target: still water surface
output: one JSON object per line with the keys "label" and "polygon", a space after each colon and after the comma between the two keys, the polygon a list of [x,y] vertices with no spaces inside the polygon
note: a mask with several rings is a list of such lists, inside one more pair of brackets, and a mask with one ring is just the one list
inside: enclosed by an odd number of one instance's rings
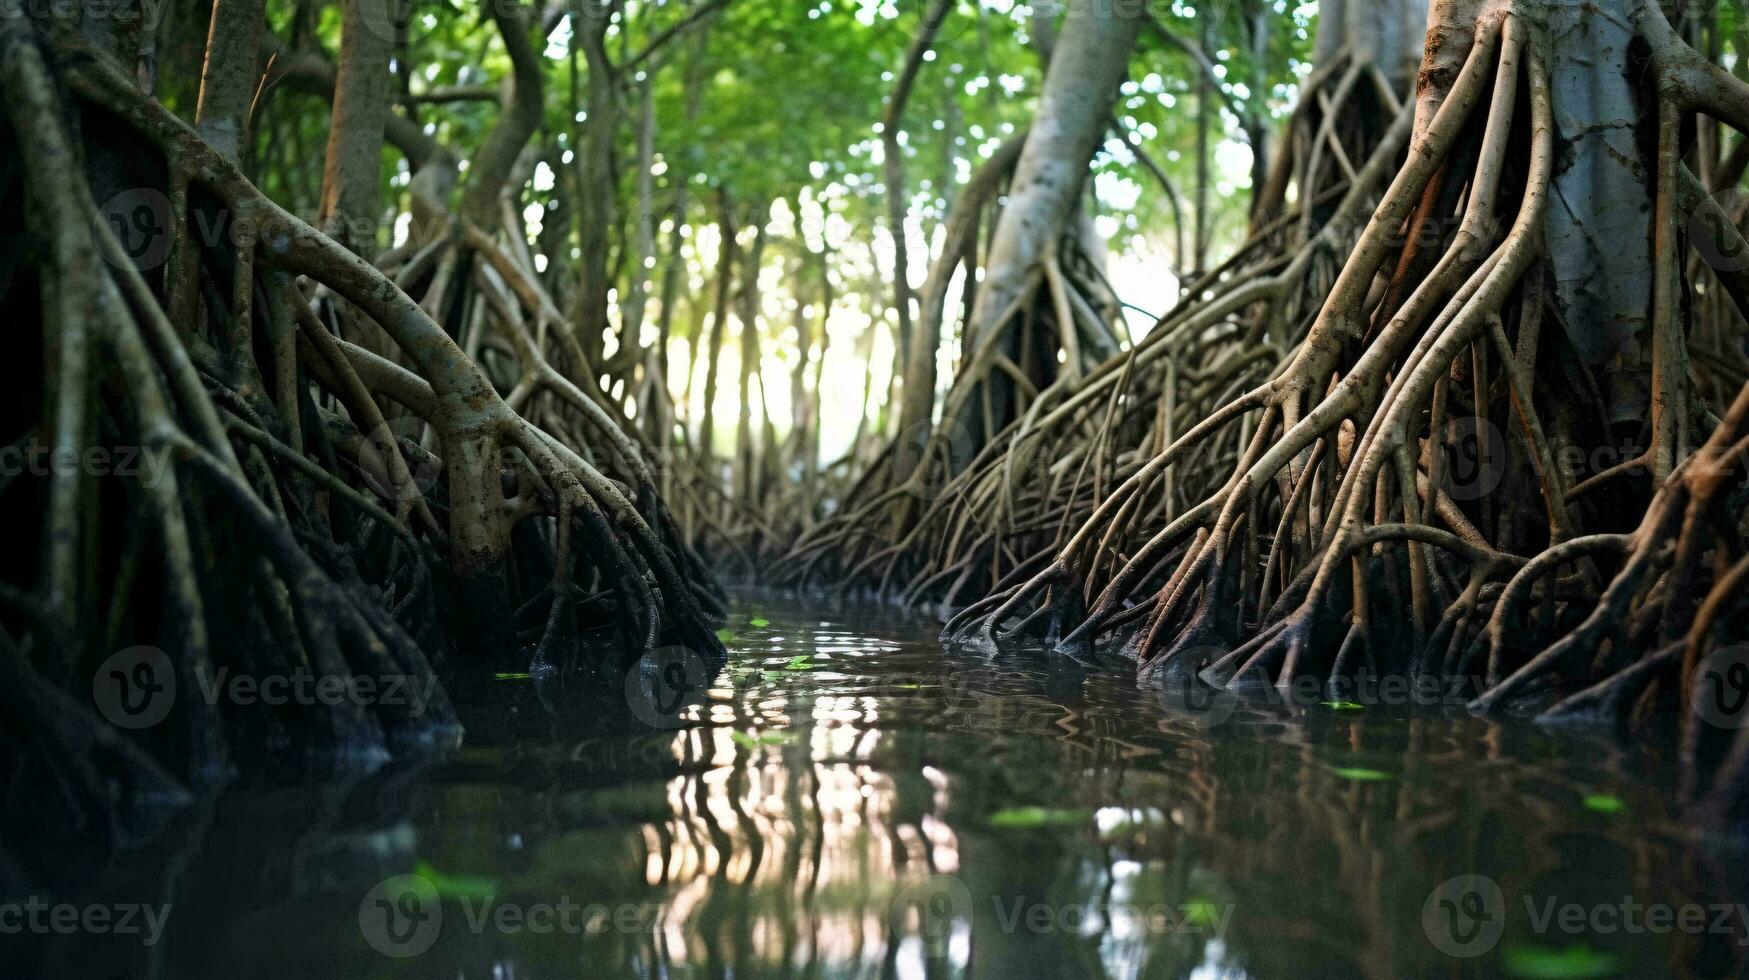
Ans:
{"label": "still water surface", "polygon": [[425,769],[398,768],[361,783],[231,792],[170,844],[113,869],[89,895],[173,902],[162,940],[150,950],[76,936],[53,938],[44,953],[51,976],[347,977],[1308,977],[1741,975],[1749,929],[1743,841],[1693,832],[1679,815],[1658,753],[1589,735],[1369,704],[1231,707],[1137,688],[1126,670],[1051,657],[942,651],[932,622],[886,611],[742,599],[731,622],[731,659],[677,729],[650,728],[617,697],[539,678],[491,677],[457,698],[469,733],[459,752]]}

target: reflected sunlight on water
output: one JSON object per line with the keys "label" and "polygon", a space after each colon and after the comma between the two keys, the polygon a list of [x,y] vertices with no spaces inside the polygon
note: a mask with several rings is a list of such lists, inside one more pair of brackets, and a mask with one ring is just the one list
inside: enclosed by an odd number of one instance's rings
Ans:
{"label": "reflected sunlight on water", "polygon": [[[470,729],[464,750],[428,772],[385,774],[361,786],[325,788],[288,807],[288,791],[236,793],[216,810],[172,888],[180,902],[165,943],[144,957],[171,975],[354,976],[1126,977],[1529,975],[1555,961],[1601,969],[1588,975],[1738,974],[1744,933],[1564,931],[1539,914],[1544,907],[1615,902],[1728,904],[1745,895],[1741,843],[1697,837],[1670,808],[1658,761],[1604,740],[1455,716],[1392,710],[1239,706],[1229,717],[1062,658],[941,651],[929,623],[879,611],[838,612],[774,602],[737,609],[731,658],[677,731],[651,730],[610,699],[542,681],[489,686],[458,699]],[[403,922],[404,881],[377,912],[373,890],[413,871],[436,893]],[[1467,875],[1497,886],[1500,902],[1482,907],[1440,889]],[[1447,934],[1457,912],[1477,912],[1473,928]]]}

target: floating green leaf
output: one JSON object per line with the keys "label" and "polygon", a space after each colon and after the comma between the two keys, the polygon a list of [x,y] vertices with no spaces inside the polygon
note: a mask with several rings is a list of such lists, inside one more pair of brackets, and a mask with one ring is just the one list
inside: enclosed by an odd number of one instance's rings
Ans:
{"label": "floating green leaf", "polygon": [[757,748],[762,746],[783,744],[791,741],[793,737],[791,733],[776,731],[770,731],[755,733],[749,733],[733,731],[730,738],[737,744],[747,748]]}
{"label": "floating green leaf", "polygon": [[511,673],[501,672],[494,675],[497,681],[518,681],[531,679],[531,674],[527,673]]}
{"label": "floating green leaf", "polygon": [[422,858],[416,864],[414,873],[428,881],[440,897],[448,898],[489,900],[496,895],[498,888],[496,879],[479,876],[450,874],[438,870]]}
{"label": "floating green leaf", "polygon": [[1082,824],[1088,820],[1090,814],[1084,810],[1055,809],[1035,806],[1025,806],[999,810],[988,819],[989,826],[999,829],[1031,829]]}
{"label": "floating green leaf", "polygon": [[719,641],[726,645],[730,644],[734,640],[736,635],[733,630],[726,628],[720,628],[714,631]]}
{"label": "floating green leaf", "polygon": [[814,669],[815,666],[808,655],[802,655],[791,658],[786,664],[784,669],[790,671],[806,671]]}
{"label": "floating green leaf", "polygon": [[1187,924],[1205,928],[1218,925],[1222,917],[1222,909],[1217,903],[1207,900],[1199,899],[1186,902],[1181,906],[1182,917]]}
{"label": "floating green leaf", "polygon": [[1390,781],[1396,778],[1391,774],[1375,769],[1352,767],[1333,767],[1332,772],[1340,778],[1353,781],[1368,782]]}
{"label": "floating green leaf", "polygon": [[1530,980],[1576,980],[1613,975],[1617,969],[1617,957],[1611,953],[1581,944],[1557,948],[1544,946],[1522,945],[1508,947],[1505,952],[1505,967],[1508,974]]}
{"label": "floating green leaf", "polygon": [[1626,810],[1626,804],[1618,797],[1605,794],[1591,794],[1584,797],[1582,803],[1585,809],[1604,814],[1613,814],[1620,813]]}
{"label": "floating green leaf", "polygon": [[749,620],[749,624],[755,628],[764,628],[770,625],[770,621],[762,617],[755,617]]}
{"label": "floating green leaf", "polygon": [[1357,711],[1365,709],[1363,705],[1352,701],[1324,701],[1319,703],[1325,707],[1338,711]]}

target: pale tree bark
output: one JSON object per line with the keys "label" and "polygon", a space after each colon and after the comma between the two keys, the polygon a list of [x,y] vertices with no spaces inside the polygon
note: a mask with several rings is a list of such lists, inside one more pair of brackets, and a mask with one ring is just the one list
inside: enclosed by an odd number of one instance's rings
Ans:
{"label": "pale tree bark", "polygon": [[1642,418],[1650,384],[1652,343],[1634,343],[1651,323],[1653,273],[1651,224],[1654,207],[1650,178],[1658,166],[1641,152],[1641,84],[1635,81],[1630,23],[1564,4],[1550,4],[1549,32],[1561,41],[1551,46],[1551,95],[1562,111],[1556,113],[1557,140],[1570,156],[1553,178],[1554,200],[1544,231],[1557,303],[1573,347],[1589,368],[1610,367],[1602,378],[1614,423]]}
{"label": "pale tree bark", "polygon": [[718,231],[719,235],[716,293],[712,320],[707,342],[703,345],[706,369],[698,446],[701,458],[708,462],[714,453],[715,401],[719,382],[720,356],[726,333],[726,324],[733,287],[732,279],[737,258],[736,232],[732,204],[724,192],[720,195]]}
{"label": "pale tree bark", "polygon": [[509,89],[502,114],[473,157],[468,170],[468,184],[462,196],[458,213],[463,219],[484,229],[499,227],[500,201],[524,147],[540,125],[543,101],[543,77],[540,57],[530,40],[531,10],[515,0],[491,4],[492,15],[512,64],[512,75],[506,83]]}
{"label": "pale tree bark", "polygon": [[823,242],[823,248],[816,256],[820,290],[820,310],[818,326],[815,332],[816,349],[813,358],[813,377],[808,402],[806,438],[802,440],[805,465],[802,470],[803,499],[811,504],[814,500],[813,487],[820,464],[822,417],[822,388],[825,362],[829,351],[831,310],[835,299],[830,269],[831,249],[829,242]]}
{"label": "pale tree bark", "polygon": [[[1196,179],[1194,193],[1194,215],[1192,279],[1200,278],[1206,268],[1210,241],[1209,209],[1211,172],[1209,155],[1211,125],[1210,97],[1215,90],[1215,79],[1205,74],[1199,74],[1196,98],[1197,109],[1195,147],[1196,163]],[[1205,50],[1212,41],[1209,20],[1203,17],[1200,21],[1202,30],[1201,45]]]}
{"label": "pale tree bark", "polygon": [[676,190],[676,207],[670,209],[672,223],[660,289],[655,348],[651,353],[649,369],[654,372],[659,390],[655,393],[656,411],[661,414],[648,417],[650,435],[658,446],[667,446],[673,441],[674,405],[669,385],[672,369],[672,360],[669,352],[675,309],[680,296],[681,278],[685,270],[684,243],[685,212],[683,206],[685,192]]}
{"label": "pale tree bark", "polygon": [[214,0],[196,115],[197,128],[203,139],[229,161],[240,163],[247,143],[250,111],[259,81],[257,48],[264,24],[264,0]]}
{"label": "pale tree bark", "polygon": [[1415,77],[1422,53],[1422,40],[1429,21],[1429,0],[1322,0],[1319,9],[1319,22],[1314,51],[1314,65],[1326,64],[1346,50],[1361,60],[1369,60],[1381,70],[1397,91],[1406,91]]}
{"label": "pale tree bark", "polygon": [[887,217],[894,248],[894,300],[900,343],[899,354],[903,364],[912,353],[911,289],[909,282],[908,245],[905,224],[908,208],[904,175],[903,146],[900,139],[905,111],[918,75],[942,25],[953,6],[954,0],[934,0],[911,46],[885,106],[882,119],[883,166]]}
{"label": "pale tree bark", "polygon": [[645,319],[650,277],[655,255],[654,178],[652,167],[654,159],[655,113],[653,79],[647,77],[639,86],[639,107],[637,143],[635,254],[622,316],[624,341],[632,346],[641,344],[642,325]]}
{"label": "pale tree bark", "polygon": [[760,372],[760,349],[759,326],[761,305],[759,279],[767,233],[766,229],[769,207],[761,203],[752,209],[752,220],[755,226],[754,238],[743,263],[738,316],[740,323],[739,405],[736,438],[736,493],[738,501],[749,506],[755,505],[758,486],[757,470],[758,466],[752,414],[752,383],[755,374]]}
{"label": "pale tree bark", "polygon": [[[1128,59],[1146,14],[1143,5],[1077,0],[1070,7],[1060,36],[1055,40],[1035,119],[1017,160],[1006,207],[1001,211],[989,249],[985,276],[964,332],[993,360],[998,352],[999,332],[1036,290],[1074,209],[1121,80],[1127,75]],[[957,385],[947,415],[954,416],[970,395],[965,385]],[[985,367],[974,354],[966,374],[976,377]]]}
{"label": "pale tree bark", "polygon": [[[608,269],[609,235],[613,222],[612,182],[615,121],[618,113],[615,73],[605,47],[605,35],[613,12],[604,0],[573,0],[574,43],[580,47],[587,67],[586,114],[579,133],[577,163],[579,199],[579,300],[576,326],[585,352],[592,356],[602,350],[610,326],[608,312],[609,273]],[[635,338],[622,336],[622,344],[637,342]]]}
{"label": "pale tree bark", "polygon": [[[949,289],[956,268],[972,269],[971,262],[961,262],[969,245],[975,251],[977,230],[983,207],[992,198],[1012,170],[1026,142],[1023,136],[1011,137],[986,161],[957,197],[956,202],[945,223],[944,253],[933,265],[921,291],[914,355],[906,360],[899,419],[900,440],[921,445],[931,431],[938,376],[937,364]],[[902,479],[909,472],[896,474]]]}
{"label": "pale tree bark", "polygon": [[371,255],[381,214],[381,162],[385,121],[388,115],[391,87],[390,61],[394,39],[388,13],[395,0],[344,0],[342,7],[342,40],[324,168],[324,186],[319,223],[330,237],[361,254]]}
{"label": "pale tree bark", "polygon": [[[668,380],[672,374],[672,363],[669,350],[675,308],[685,267],[683,248],[689,198],[685,174],[674,172],[669,176],[674,189],[670,213],[672,217],[667,261],[662,278],[656,347],[651,362],[651,369],[658,374],[662,417],[651,419],[649,424],[665,433],[657,440],[658,445],[667,445],[672,438],[669,432],[674,426],[672,398],[668,396]],[[701,20],[692,35],[683,85],[685,120],[689,127],[702,108],[701,98],[710,36],[710,20]],[[688,407],[699,340],[695,331],[690,341],[685,395],[680,404]],[[647,163],[640,176],[648,175]]]}
{"label": "pale tree bark", "polygon": [[999,219],[990,251],[987,276],[974,309],[972,332],[985,338],[1037,282],[1045,258],[1073,208],[1120,82],[1127,73],[1127,62],[1141,23],[1130,4],[1113,5],[1077,0],[1057,41],[1034,122],[1018,159],[1007,206]]}

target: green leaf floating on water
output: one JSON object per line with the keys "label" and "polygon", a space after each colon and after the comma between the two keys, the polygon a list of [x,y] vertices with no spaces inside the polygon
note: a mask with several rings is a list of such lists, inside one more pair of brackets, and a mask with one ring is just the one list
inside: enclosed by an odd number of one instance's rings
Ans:
{"label": "green leaf floating on water", "polygon": [[802,655],[791,658],[786,664],[784,669],[788,671],[806,671],[814,669],[815,666],[808,655]]}
{"label": "green leaf floating on water", "polygon": [[1034,806],[1001,809],[990,816],[988,826],[999,829],[1029,829],[1078,825],[1086,822],[1090,817],[1089,811],[1056,809]]}
{"label": "green leaf floating on water", "polygon": [[502,672],[494,674],[496,681],[514,681],[527,680],[531,679],[531,674],[527,673],[511,673]]}
{"label": "green leaf floating on water", "polygon": [[1614,954],[1582,944],[1557,948],[1544,946],[1518,945],[1508,947],[1505,951],[1505,967],[1508,974],[1529,980],[1574,980],[1610,976],[1617,972],[1617,958]]}
{"label": "green leaf floating on water", "polygon": [[1331,772],[1343,779],[1361,782],[1372,782],[1389,781],[1395,778],[1392,774],[1375,769],[1352,767],[1334,767]]}
{"label": "green leaf floating on water", "polygon": [[1585,809],[1604,814],[1613,814],[1620,813],[1626,810],[1626,804],[1618,797],[1605,794],[1591,794],[1584,797],[1582,803]]}
{"label": "green leaf floating on water", "polygon": [[1180,907],[1185,922],[1191,925],[1205,928],[1217,925],[1222,917],[1221,907],[1215,902],[1200,899],[1186,902]]}
{"label": "green leaf floating on water", "polygon": [[794,737],[788,732],[772,731],[757,733],[749,733],[733,731],[730,738],[736,743],[746,748],[755,748],[767,745],[775,745],[787,743]]}
{"label": "green leaf floating on water", "polygon": [[732,629],[724,628],[718,628],[715,633],[720,642],[726,645],[731,643],[735,638],[736,634]]}
{"label": "green leaf floating on water", "polygon": [[1359,711],[1365,709],[1362,704],[1349,701],[1322,701],[1319,705],[1338,711]]}
{"label": "green leaf floating on water", "polygon": [[762,617],[755,617],[749,620],[749,624],[755,628],[764,628],[770,625],[770,621]]}
{"label": "green leaf floating on water", "polygon": [[428,881],[439,896],[444,898],[489,900],[497,894],[498,884],[495,879],[479,876],[449,874],[438,870],[422,858],[416,864],[414,873]]}

